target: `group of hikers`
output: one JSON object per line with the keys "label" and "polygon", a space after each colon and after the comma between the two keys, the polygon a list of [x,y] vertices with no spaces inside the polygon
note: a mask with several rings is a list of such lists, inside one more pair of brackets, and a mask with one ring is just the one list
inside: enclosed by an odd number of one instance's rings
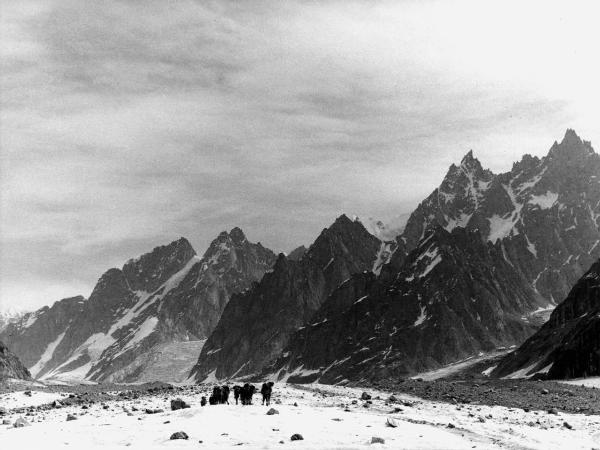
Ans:
{"label": "group of hikers", "polygon": [[[242,386],[237,385],[233,386],[233,392],[236,406],[240,401],[242,405],[251,405],[252,403],[253,396],[257,390],[255,386],[248,383],[246,383]],[[229,386],[226,385],[222,386],[217,386],[213,387],[212,395],[209,395],[208,404],[212,405],[223,404],[229,404],[229,397],[231,390]],[[262,396],[262,405],[270,406],[270,403],[274,382],[268,382],[263,384],[260,393]],[[207,403],[207,399],[203,396],[201,399],[201,406],[205,406]]]}

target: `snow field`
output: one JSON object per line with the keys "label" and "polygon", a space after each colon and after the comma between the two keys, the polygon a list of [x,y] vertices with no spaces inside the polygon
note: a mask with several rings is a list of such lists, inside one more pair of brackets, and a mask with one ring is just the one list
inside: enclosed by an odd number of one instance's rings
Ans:
{"label": "snow field", "polygon": [[[306,449],[363,449],[367,448],[414,449],[528,448],[553,449],[598,447],[600,436],[596,436],[600,423],[600,417],[579,415],[550,415],[544,412],[531,412],[494,406],[456,405],[424,401],[404,395],[395,395],[399,400],[414,402],[412,407],[400,403],[384,404],[390,394],[369,390],[374,399],[369,408],[364,408],[360,389],[317,385],[299,386],[275,384],[275,389],[273,406],[280,414],[266,416],[267,407],[260,405],[260,396],[255,396],[255,404],[251,406],[224,405],[199,407],[200,394],[180,395],[193,407],[173,412],[168,409],[169,401],[178,395],[169,396],[159,395],[130,401],[108,402],[110,409],[106,410],[99,404],[92,406],[85,415],[77,415],[78,420],[66,422],[66,414],[84,412],[78,407],[68,407],[37,413],[37,417],[26,417],[33,426],[17,429],[0,425],[0,442],[8,448],[119,448],[230,448],[257,449],[283,448]],[[185,431],[191,439],[170,441],[169,437],[176,431]],[[144,408],[162,408],[166,412],[150,415],[145,413]],[[387,417],[393,417],[399,425],[395,428],[386,426]],[[373,436],[384,438],[386,444],[370,444]],[[305,440],[290,442],[290,436],[299,432]],[[124,410],[133,406],[140,409],[128,415]],[[566,420],[575,429],[569,430],[562,425]],[[19,415],[11,414],[9,420],[14,421]],[[402,411],[392,412],[398,406]],[[349,412],[341,405],[348,405]]]}

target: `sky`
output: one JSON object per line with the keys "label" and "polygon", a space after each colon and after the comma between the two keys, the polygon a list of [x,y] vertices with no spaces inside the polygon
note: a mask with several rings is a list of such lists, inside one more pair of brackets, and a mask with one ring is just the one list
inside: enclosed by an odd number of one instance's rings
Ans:
{"label": "sky", "polygon": [[598,55],[600,5],[594,1],[276,1],[202,1],[0,0],[0,309],[31,310],[71,295],[89,295],[99,276],[110,267],[120,267],[128,259],[185,235],[200,255],[219,232],[240,226],[251,241],[258,241],[279,253],[310,242],[341,213],[388,220],[409,212],[440,183],[449,166],[471,149],[484,166],[498,172],[506,171],[525,153],[543,156],[570,126],[593,144],[600,142],[598,118],[600,66]]}

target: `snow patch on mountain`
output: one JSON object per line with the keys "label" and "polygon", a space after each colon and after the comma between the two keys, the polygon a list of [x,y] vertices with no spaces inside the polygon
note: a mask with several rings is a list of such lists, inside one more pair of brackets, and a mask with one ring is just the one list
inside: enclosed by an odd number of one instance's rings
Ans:
{"label": "snow patch on mountain", "polygon": [[382,242],[374,263],[373,265],[372,272],[379,275],[383,266],[388,263],[393,253],[394,246],[394,242]]}
{"label": "snow patch on mountain", "polygon": [[532,196],[529,201],[530,204],[536,205],[543,209],[549,209],[555,204],[558,199],[558,194],[553,192],[547,191],[545,194]]}
{"label": "snow patch on mountain", "polygon": [[524,204],[519,201],[515,192],[510,185],[503,185],[504,189],[511,201],[512,205],[512,212],[510,212],[501,217],[497,214],[495,214],[489,219],[490,229],[488,237],[488,240],[494,243],[499,239],[503,239],[511,235],[515,236],[519,234],[516,224],[521,220],[521,212],[523,208]]}
{"label": "snow patch on mountain", "polygon": [[123,348],[120,353],[122,353],[129,349],[133,347],[140,342],[150,335],[155,329],[158,322],[158,318],[154,317],[150,317],[145,320],[133,334],[133,336],[127,343]]}
{"label": "snow patch on mountain", "polygon": [[419,315],[413,325],[414,326],[416,327],[424,323],[428,316],[427,315],[427,311],[426,306],[420,306],[421,310]]}
{"label": "snow patch on mountain", "polygon": [[451,232],[454,228],[459,227],[465,228],[472,216],[472,213],[468,214],[463,212],[456,218],[447,218],[447,224],[444,228],[448,231]]}
{"label": "snow patch on mountain", "polygon": [[424,278],[442,261],[442,257],[437,247],[432,244],[429,249],[418,257],[413,264],[414,267],[417,267],[420,261],[424,260],[429,259],[426,267],[419,272],[416,272],[412,275],[406,278],[406,281],[412,281],[420,278]]}
{"label": "snow patch on mountain", "polygon": [[48,344],[48,346],[42,355],[39,360],[33,367],[29,368],[31,374],[34,379],[43,368],[47,362],[51,360],[55,350],[65,336],[66,331],[58,336],[56,340]]}
{"label": "snow patch on mountain", "polygon": [[537,174],[530,179],[529,181],[523,182],[519,185],[517,189],[519,193],[521,193],[536,186],[537,184],[542,178],[546,172],[548,168],[546,165],[539,174]]}

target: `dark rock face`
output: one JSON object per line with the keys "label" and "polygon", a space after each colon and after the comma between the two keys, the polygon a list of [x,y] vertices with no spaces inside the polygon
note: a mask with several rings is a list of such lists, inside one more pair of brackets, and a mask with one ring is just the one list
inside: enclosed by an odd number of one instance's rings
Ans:
{"label": "dark rock face", "polygon": [[6,347],[4,343],[0,342],[0,380],[11,378],[22,379],[27,380],[31,379],[31,375],[27,369],[11,351]]}
{"label": "dark rock face", "polygon": [[256,373],[280,355],[289,338],[297,328],[308,322],[327,296],[341,283],[352,275],[372,268],[381,243],[378,239],[366,231],[360,222],[354,221],[343,215],[330,227],[324,230],[299,261],[294,261],[280,255],[271,273],[266,274],[262,280],[246,292],[234,296],[226,307],[215,330],[206,343],[192,374],[200,382],[211,375],[219,379]]}
{"label": "dark rock face", "polygon": [[151,252],[129,261],[120,269],[109,269],[99,280],[88,300],[82,298],[66,299],[38,311],[7,327],[0,336],[15,346],[17,354],[23,354],[35,377],[84,378],[97,381],[134,381],[143,375],[145,368],[156,359],[153,351],[162,344],[171,342],[206,339],[216,325],[231,294],[244,290],[271,268],[275,260],[275,254],[261,245],[250,243],[239,228],[235,228],[229,233],[223,232],[212,243],[202,258],[198,257],[188,241],[182,238],[165,246],[157,247]]}
{"label": "dark rock face", "polygon": [[535,331],[534,312],[553,306],[600,254],[600,157],[572,131],[568,130],[562,142],[554,144],[546,157],[539,159],[527,155],[507,173],[496,175],[482,168],[470,151],[458,166],[452,166],[441,185],[415,210],[379,273],[356,275],[332,292],[308,325],[295,331],[276,362],[265,371],[282,379],[336,383],[346,380],[378,380],[432,369],[487,350],[520,343]]}
{"label": "dark rock face", "polygon": [[279,360],[267,371],[291,382],[309,382],[317,380],[326,383],[338,383],[344,380],[370,381],[403,376],[449,363],[477,353],[520,342],[535,330],[522,319],[524,312],[533,310],[543,301],[526,280],[504,259],[500,245],[484,242],[478,232],[457,228],[450,233],[438,226],[408,257],[403,269],[392,279],[377,278],[371,273],[357,274],[332,293],[308,325],[296,331]]}
{"label": "dark rock face", "polygon": [[492,373],[493,376],[508,376],[518,372],[523,377],[541,373],[552,379],[574,378],[600,375],[600,259],[584,275],[574,286],[564,301],[556,307],[547,323],[516,350],[504,358]]}

